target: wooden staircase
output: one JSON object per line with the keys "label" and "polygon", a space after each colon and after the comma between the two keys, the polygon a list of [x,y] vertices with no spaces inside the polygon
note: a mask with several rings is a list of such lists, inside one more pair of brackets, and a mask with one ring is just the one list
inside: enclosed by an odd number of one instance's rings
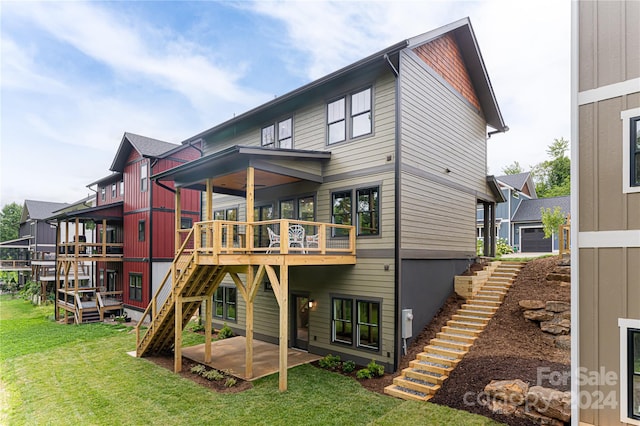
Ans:
{"label": "wooden staircase", "polygon": [[436,393],[451,372],[470,349],[478,335],[482,332],[494,314],[498,309],[524,263],[516,262],[501,262],[489,278],[485,285],[457,311],[437,335],[410,364],[408,368],[403,369],[400,376],[394,378],[393,383],[385,388],[385,393],[402,399],[409,400],[427,401]]}
{"label": "wooden staircase", "polygon": [[145,333],[139,340],[136,352],[138,357],[172,349],[175,335],[175,301],[178,294],[184,298],[193,298],[193,300],[183,303],[181,324],[183,329],[194,315],[202,302],[198,297],[204,295],[212,295],[224,276],[224,267],[219,265],[199,265],[196,261],[193,253],[174,260],[177,278],[164,302],[160,304],[159,309],[153,309],[151,322]]}

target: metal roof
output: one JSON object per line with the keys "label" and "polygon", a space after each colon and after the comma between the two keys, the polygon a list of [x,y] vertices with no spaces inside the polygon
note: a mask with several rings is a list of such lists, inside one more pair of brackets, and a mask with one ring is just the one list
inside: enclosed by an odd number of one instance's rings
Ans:
{"label": "metal roof", "polygon": [[566,215],[570,212],[570,196],[560,196],[560,197],[528,199],[523,199],[513,216],[512,222],[541,222],[541,208],[549,208],[553,210],[557,207],[561,208],[562,212]]}

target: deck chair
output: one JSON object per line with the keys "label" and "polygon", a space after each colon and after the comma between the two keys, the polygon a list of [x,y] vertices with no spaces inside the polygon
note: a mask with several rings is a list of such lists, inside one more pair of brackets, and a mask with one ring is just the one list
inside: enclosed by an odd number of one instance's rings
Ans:
{"label": "deck chair", "polygon": [[269,237],[269,247],[266,253],[268,254],[272,251],[271,249],[275,247],[280,247],[280,235],[275,233],[271,228],[267,226],[268,233]]}
{"label": "deck chair", "polygon": [[289,247],[299,247],[304,249],[305,235],[305,230],[303,226],[295,224],[289,226],[288,234],[289,240]]}
{"label": "deck chair", "polygon": [[319,234],[315,234],[313,235],[308,235],[306,238],[306,242],[307,248],[319,248]]}

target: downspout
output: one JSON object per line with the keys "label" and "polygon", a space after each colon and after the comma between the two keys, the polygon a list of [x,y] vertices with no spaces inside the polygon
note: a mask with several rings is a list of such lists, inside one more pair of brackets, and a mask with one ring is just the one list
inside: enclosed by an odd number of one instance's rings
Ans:
{"label": "downspout", "polygon": [[400,239],[401,221],[400,213],[401,177],[400,169],[401,165],[401,146],[400,142],[401,138],[400,129],[400,79],[398,70],[395,68],[388,55],[385,53],[384,58],[389,65],[395,77],[395,160],[394,164],[395,182],[394,213],[395,217],[394,226],[394,289],[395,304],[394,320],[394,347],[393,370],[394,372],[398,369],[400,356],[400,352],[403,348],[400,337],[401,323],[401,319],[400,315],[402,307],[402,303],[401,298],[402,294],[400,285],[402,276],[401,271]]}
{"label": "downspout", "polygon": [[154,236],[153,227],[153,215],[154,211],[153,202],[153,182],[150,178],[151,175],[153,175],[153,167],[157,164],[158,160],[154,158],[154,161],[150,163],[148,174],[149,188],[149,226],[148,230],[149,236],[148,242],[149,246],[148,268],[149,272],[148,301],[150,302],[153,296],[153,272],[152,268],[153,262],[153,234]]}

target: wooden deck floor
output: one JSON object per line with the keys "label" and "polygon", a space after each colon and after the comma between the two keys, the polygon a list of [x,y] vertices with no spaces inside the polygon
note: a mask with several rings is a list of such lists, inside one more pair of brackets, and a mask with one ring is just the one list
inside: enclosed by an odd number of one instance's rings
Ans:
{"label": "wooden deck floor", "polygon": [[[279,366],[279,360],[278,345],[273,344],[253,339],[253,346],[254,355],[253,360],[253,367],[254,377],[249,379],[245,377],[245,336],[236,336],[231,338],[212,342],[212,363],[204,364],[204,358],[205,344],[182,348],[182,355],[187,358],[218,370],[227,370],[240,379],[251,381],[278,372]],[[303,351],[289,348],[287,360],[289,368],[319,360],[322,357]]]}

